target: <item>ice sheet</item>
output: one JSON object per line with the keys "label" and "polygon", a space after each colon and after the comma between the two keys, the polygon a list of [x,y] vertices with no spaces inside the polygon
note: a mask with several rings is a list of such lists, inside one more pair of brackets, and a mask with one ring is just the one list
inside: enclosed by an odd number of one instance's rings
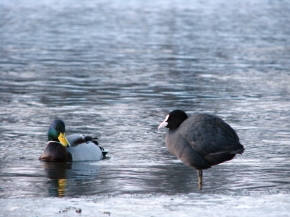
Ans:
{"label": "ice sheet", "polygon": [[194,193],[185,195],[156,195],[152,194],[118,195],[105,195],[92,197],[72,198],[45,198],[11,199],[1,199],[0,211],[0,216],[21,216],[25,217],[38,216],[84,216],[88,217],[93,216],[142,216],[146,217],[155,216],[177,216],[181,217],[196,216],[270,216],[289,216],[290,210],[290,198],[288,193],[269,194],[265,195],[260,194],[256,195],[243,195],[239,196],[231,195]]}

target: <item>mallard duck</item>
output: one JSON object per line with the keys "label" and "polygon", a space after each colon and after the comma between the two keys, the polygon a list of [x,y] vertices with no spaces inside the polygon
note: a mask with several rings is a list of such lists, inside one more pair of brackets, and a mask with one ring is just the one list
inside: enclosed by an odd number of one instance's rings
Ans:
{"label": "mallard duck", "polygon": [[159,125],[158,129],[165,127],[170,129],[169,130],[166,135],[166,144],[170,152],[181,160],[185,164],[198,170],[198,177],[200,188],[202,184],[202,170],[210,168],[210,167],[230,160],[234,158],[236,154],[242,154],[245,149],[241,144],[238,136],[234,129],[220,118],[213,115],[201,114],[190,117],[183,111],[179,110],[174,110],[168,114],[163,122]]}
{"label": "mallard duck", "polygon": [[48,142],[46,148],[39,158],[39,160],[46,161],[68,162],[75,161],[95,161],[103,159],[107,153],[102,147],[98,146],[97,138],[92,138],[94,137],[75,134],[66,137],[65,132],[65,125],[63,121],[58,119],[53,121],[50,126],[48,130]]}

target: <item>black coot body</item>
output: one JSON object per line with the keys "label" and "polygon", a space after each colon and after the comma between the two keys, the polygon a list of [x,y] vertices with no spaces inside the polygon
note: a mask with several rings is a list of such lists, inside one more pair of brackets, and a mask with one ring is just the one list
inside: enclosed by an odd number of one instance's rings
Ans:
{"label": "black coot body", "polygon": [[234,129],[220,118],[213,115],[201,114],[190,117],[187,116],[186,113],[180,110],[174,110],[168,114],[163,122],[159,125],[158,129],[165,127],[170,128],[166,135],[166,144],[170,152],[181,160],[185,164],[198,170],[199,178],[199,184],[202,184],[202,170],[207,169],[214,165],[228,161],[234,158],[236,154],[242,154],[244,150],[244,146],[240,144],[238,136]]}

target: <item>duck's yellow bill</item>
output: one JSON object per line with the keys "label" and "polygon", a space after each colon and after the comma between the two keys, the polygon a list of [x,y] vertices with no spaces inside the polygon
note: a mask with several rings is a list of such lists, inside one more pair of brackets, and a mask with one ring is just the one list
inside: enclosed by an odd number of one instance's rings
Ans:
{"label": "duck's yellow bill", "polygon": [[59,134],[58,139],[63,146],[66,147],[70,146],[70,145],[65,135],[65,133],[60,133],[60,136]]}

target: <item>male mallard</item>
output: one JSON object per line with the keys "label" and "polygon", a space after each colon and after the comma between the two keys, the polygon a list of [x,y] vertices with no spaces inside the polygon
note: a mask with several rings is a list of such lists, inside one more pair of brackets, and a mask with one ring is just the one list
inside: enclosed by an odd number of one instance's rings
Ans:
{"label": "male mallard", "polygon": [[92,138],[94,137],[75,134],[65,137],[65,123],[61,120],[54,120],[51,124],[48,130],[48,143],[46,148],[39,158],[39,160],[48,161],[68,162],[75,161],[93,161],[100,160],[105,157],[107,153],[102,147],[98,146],[97,138]]}

